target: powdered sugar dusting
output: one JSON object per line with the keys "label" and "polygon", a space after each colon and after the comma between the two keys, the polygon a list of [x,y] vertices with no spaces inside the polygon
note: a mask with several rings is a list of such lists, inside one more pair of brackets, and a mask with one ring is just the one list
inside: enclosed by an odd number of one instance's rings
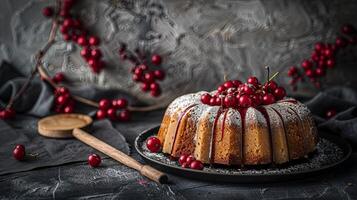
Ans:
{"label": "powdered sugar dusting", "polygon": [[241,123],[242,123],[241,117],[239,111],[235,109],[229,108],[226,119],[225,123],[228,125],[238,125],[236,126],[241,127]]}
{"label": "powdered sugar dusting", "polygon": [[251,122],[257,123],[263,126],[267,127],[267,122],[265,118],[261,112],[256,109],[252,107],[249,107],[246,112],[246,119],[245,117],[246,124],[253,123]]}

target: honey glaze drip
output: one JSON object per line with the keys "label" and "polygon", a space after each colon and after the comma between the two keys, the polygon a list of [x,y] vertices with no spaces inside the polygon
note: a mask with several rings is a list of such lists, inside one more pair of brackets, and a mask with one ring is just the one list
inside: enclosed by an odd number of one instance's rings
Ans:
{"label": "honey glaze drip", "polygon": [[176,143],[176,137],[178,133],[178,130],[180,126],[181,122],[183,118],[188,112],[190,109],[198,105],[199,104],[193,104],[184,109],[184,111],[180,114],[179,118],[175,131],[173,143],[171,149],[171,153],[169,154],[172,154],[172,150],[173,150]]}
{"label": "honey glaze drip", "polygon": [[210,164],[214,163],[214,159],[215,147],[214,145],[215,141],[215,132],[216,132],[215,130],[217,126],[218,120],[224,109],[221,107],[220,107],[214,120],[214,122],[211,133],[210,143],[209,160]]}
{"label": "honey glaze drip", "polygon": [[269,132],[270,148],[271,156],[271,160],[273,164],[275,162],[275,158],[274,154],[272,133],[271,128],[271,124],[269,116],[265,108],[266,107],[261,106],[256,109],[261,112],[263,115],[267,123]]}
{"label": "honey glaze drip", "polygon": [[285,126],[286,126],[282,116],[275,108],[271,107],[270,107],[279,117],[281,120],[283,125],[284,131],[285,140],[287,145],[287,149],[288,159],[291,160],[290,155],[290,150],[289,143],[287,137],[287,130]]}
{"label": "honey glaze drip", "polygon": [[244,166],[244,141],[245,125],[245,121],[246,113],[248,108],[238,108],[238,111],[241,117],[242,129],[240,136],[241,145],[240,146],[240,152],[241,164],[241,168],[245,167]]}

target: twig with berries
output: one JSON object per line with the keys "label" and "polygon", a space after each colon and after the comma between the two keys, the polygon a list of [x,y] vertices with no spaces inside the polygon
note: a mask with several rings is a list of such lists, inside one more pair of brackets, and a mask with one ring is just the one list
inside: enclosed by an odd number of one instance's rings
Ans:
{"label": "twig with berries", "polygon": [[133,73],[132,79],[137,82],[141,84],[141,89],[144,93],[150,91],[150,94],[154,97],[158,97],[161,93],[161,89],[159,85],[156,81],[158,80],[161,81],[165,79],[165,74],[163,70],[159,69],[152,70],[149,68],[156,67],[160,67],[162,60],[161,56],[157,54],[153,54],[149,60],[146,58],[150,56],[150,54],[138,48],[133,52],[127,49],[126,44],[122,43],[119,51],[119,55],[122,60],[127,60],[131,62],[134,66],[131,70],[132,75]]}
{"label": "twig with berries", "polygon": [[311,54],[311,57],[302,61],[301,66],[302,70],[295,66],[290,67],[288,71],[288,76],[291,77],[290,86],[291,84],[293,91],[297,90],[297,84],[303,81],[307,78],[313,83],[316,88],[321,88],[321,83],[320,79],[324,77],[329,69],[333,69],[336,64],[336,58],[337,52],[342,50],[349,45],[357,45],[357,33],[355,29],[352,25],[347,24],[342,26],[340,31],[342,35],[336,37],[335,43],[327,43],[319,42],[315,43],[314,49]]}

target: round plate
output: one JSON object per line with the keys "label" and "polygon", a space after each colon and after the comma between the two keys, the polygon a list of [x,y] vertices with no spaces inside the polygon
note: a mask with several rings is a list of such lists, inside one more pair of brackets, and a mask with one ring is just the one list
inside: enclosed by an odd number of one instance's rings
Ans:
{"label": "round plate", "polygon": [[323,132],[319,132],[320,140],[316,148],[316,151],[312,153],[306,158],[299,160],[290,162],[287,164],[279,166],[265,165],[266,166],[244,167],[242,170],[240,167],[215,165],[213,166],[206,165],[203,170],[194,170],[180,167],[177,161],[171,159],[162,153],[151,153],[146,147],[145,142],[148,137],[156,135],[160,127],[158,126],[145,131],[138,136],[135,141],[135,147],[138,152],[143,158],[149,164],[160,170],[170,173],[189,178],[212,181],[231,182],[243,183],[246,182],[267,182],[288,180],[306,177],[316,174],[321,173],[336,167],[348,159],[351,155],[352,149],[349,143],[340,137]]}

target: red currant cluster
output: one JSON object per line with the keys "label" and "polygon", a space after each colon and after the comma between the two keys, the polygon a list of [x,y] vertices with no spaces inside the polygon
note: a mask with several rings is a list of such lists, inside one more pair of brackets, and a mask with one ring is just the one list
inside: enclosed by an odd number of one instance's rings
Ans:
{"label": "red currant cluster", "polygon": [[15,117],[16,113],[12,108],[8,108],[4,109],[0,109],[0,119],[4,120],[6,119],[10,119],[14,117]]}
{"label": "red currant cluster", "polygon": [[182,155],[181,155],[178,161],[181,166],[181,167],[185,168],[189,168],[198,170],[202,170],[204,167],[203,163],[200,161],[195,159],[194,156],[185,154],[184,154]]}
{"label": "red currant cluster", "polygon": [[56,88],[54,93],[55,97],[55,112],[60,113],[72,113],[74,110],[75,101],[72,99],[70,93],[68,89],[64,87],[59,87],[57,88]]}
{"label": "red currant cluster", "polygon": [[201,96],[201,102],[208,105],[213,106],[219,106],[235,108],[244,107],[256,107],[263,104],[264,105],[272,104],[279,100],[283,99],[286,95],[285,89],[281,87],[274,81],[269,81],[264,84],[260,84],[257,78],[253,76],[248,78],[247,83],[242,83],[241,81],[237,80],[226,81],[226,82],[218,87],[217,92],[213,96],[207,92]]}
{"label": "red currant cluster", "polygon": [[[76,43],[81,46],[82,46],[82,50],[80,52],[81,55],[88,64],[94,73],[98,73],[104,68],[105,64],[101,59],[102,57],[102,53],[98,46],[101,40],[97,36],[93,35],[88,35],[86,30],[79,19],[74,17],[71,13],[71,9],[76,1],[74,0],[62,0],[61,8],[59,12],[59,16],[62,17],[60,31],[65,41],[72,41]],[[43,15],[47,17],[53,16],[53,7],[45,7],[43,10]]]}
{"label": "red currant cluster", "polygon": [[137,82],[141,83],[141,89],[144,93],[150,91],[150,94],[154,97],[158,97],[161,93],[161,89],[159,85],[156,81],[157,80],[161,81],[165,79],[165,74],[163,70],[158,69],[152,70],[149,69],[149,66],[153,66],[157,67],[161,65],[162,59],[160,55],[154,54],[151,56],[150,63],[148,63],[146,58],[147,54],[137,49],[132,53],[127,49],[125,44],[122,44],[119,50],[119,55],[122,60],[129,60],[134,66],[131,71],[132,75],[133,73],[132,79]]}
{"label": "red currant cluster", "polygon": [[297,89],[297,83],[304,80],[304,76],[308,77],[313,84],[314,84],[316,88],[320,88],[321,84],[319,78],[325,77],[327,69],[331,69],[335,67],[336,59],[336,55],[338,51],[343,49],[349,45],[357,45],[357,35],[355,30],[353,26],[347,24],[341,27],[341,36],[336,37],[335,43],[325,43],[319,42],[315,43],[315,47],[309,59],[305,59],[301,64],[302,69],[301,71],[295,66],[290,67],[288,71],[288,76],[292,78],[290,84],[295,92]]}
{"label": "red currant cluster", "polygon": [[128,102],[126,99],[122,98],[113,100],[105,99],[101,99],[99,102],[99,109],[96,114],[98,120],[99,119],[103,119],[107,117],[111,120],[116,121],[114,120],[125,121],[129,121],[130,119],[130,113],[128,109],[127,110]]}

